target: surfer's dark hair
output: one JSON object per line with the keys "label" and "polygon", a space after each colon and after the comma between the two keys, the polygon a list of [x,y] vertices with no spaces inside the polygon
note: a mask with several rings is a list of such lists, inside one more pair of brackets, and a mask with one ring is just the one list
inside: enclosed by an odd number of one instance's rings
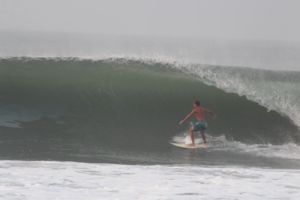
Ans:
{"label": "surfer's dark hair", "polygon": [[200,106],[200,101],[199,100],[195,100],[194,104],[198,106]]}

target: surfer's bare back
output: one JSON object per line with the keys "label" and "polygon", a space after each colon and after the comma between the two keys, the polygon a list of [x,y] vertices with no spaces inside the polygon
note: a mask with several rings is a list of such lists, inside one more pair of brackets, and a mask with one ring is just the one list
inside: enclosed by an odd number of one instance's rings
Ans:
{"label": "surfer's bare back", "polygon": [[195,117],[196,121],[197,122],[192,122],[192,126],[193,127],[189,128],[189,134],[191,138],[192,144],[193,145],[195,145],[194,138],[194,132],[199,131],[200,131],[202,138],[204,143],[206,143],[205,131],[207,128],[207,123],[205,119],[205,115],[206,113],[210,114],[212,118],[215,118],[216,116],[214,112],[206,108],[202,107],[199,100],[195,100],[192,111],[182,120],[179,123],[179,125],[181,125],[187,121],[187,120],[193,116]]}

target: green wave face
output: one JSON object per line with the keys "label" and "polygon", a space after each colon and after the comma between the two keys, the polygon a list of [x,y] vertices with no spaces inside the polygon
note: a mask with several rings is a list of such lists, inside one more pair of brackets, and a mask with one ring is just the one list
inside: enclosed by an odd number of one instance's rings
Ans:
{"label": "green wave face", "polygon": [[[56,157],[88,151],[92,152],[100,147],[108,149],[113,148],[133,150],[146,150],[161,151],[167,148],[166,143],[173,136],[187,129],[189,125],[178,127],[178,122],[191,110],[193,101],[198,98],[204,107],[209,108],[217,113],[217,118],[213,120],[208,119],[209,127],[207,133],[213,136],[225,135],[229,139],[253,144],[260,143],[280,144],[291,141],[299,143],[299,129],[287,118],[274,111],[270,111],[256,103],[234,93],[228,93],[213,86],[208,86],[194,77],[175,69],[169,64],[118,59],[112,59],[96,61],[71,59],[44,59],[12,58],[0,60],[0,91],[1,95],[0,104],[0,118],[2,122],[0,140],[4,142],[0,149],[3,155],[17,157],[21,155],[30,158],[39,158],[41,150],[46,154],[56,148]],[[4,125],[9,121],[12,126]],[[11,116],[8,121],[6,116]]]}

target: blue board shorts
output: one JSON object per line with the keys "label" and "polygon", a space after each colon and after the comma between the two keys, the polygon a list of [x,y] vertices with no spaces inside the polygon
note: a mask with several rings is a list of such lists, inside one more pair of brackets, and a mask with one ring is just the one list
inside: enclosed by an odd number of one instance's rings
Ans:
{"label": "blue board shorts", "polygon": [[202,122],[196,121],[198,122],[192,122],[191,125],[192,125],[193,131],[205,131],[206,130],[208,126],[206,121],[200,121]]}

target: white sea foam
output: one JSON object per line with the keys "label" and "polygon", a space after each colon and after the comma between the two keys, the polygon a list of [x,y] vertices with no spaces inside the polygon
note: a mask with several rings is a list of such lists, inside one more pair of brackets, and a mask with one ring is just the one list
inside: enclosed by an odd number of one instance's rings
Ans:
{"label": "white sea foam", "polygon": [[294,143],[289,143],[281,145],[265,144],[252,144],[250,145],[235,141],[227,141],[221,145],[217,147],[213,150],[228,151],[246,153],[264,157],[277,158],[289,159],[293,159],[300,160],[300,146]]}
{"label": "white sea foam", "polygon": [[175,200],[186,199],[241,199],[245,200],[266,199],[281,199],[298,200],[300,195],[300,170],[294,170],[266,169],[231,167],[212,167],[190,166],[150,166],[128,165],[104,164],[90,164],[84,163],[62,162],[28,161],[0,161],[0,198],[6,200],[24,200],[28,199],[32,200],[49,199],[70,200],[85,199],[94,200],[103,199],[107,200],[114,199],[133,199],[154,200],[158,199],[162,200],[169,199]]}
{"label": "white sea foam", "polygon": [[194,75],[207,84],[215,86],[227,92],[235,93],[241,96],[245,96],[249,99],[256,102],[270,110],[276,111],[290,118],[296,125],[300,127],[300,93],[299,89],[300,85],[299,81],[288,80],[283,80],[288,75],[281,74],[282,80],[276,76],[272,76],[269,71],[265,71],[236,68],[212,67],[213,66],[203,67],[196,65],[182,65],[175,68],[180,68],[185,73]]}
{"label": "white sea foam", "polygon": [[[225,136],[213,137],[209,135],[206,135],[208,143],[209,143],[209,147],[208,151],[220,151],[240,153],[245,153],[251,155],[259,156],[263,157],[276,158],[291,159],[300,160],[300,146],[294,143],[289,143],[281,145],[265,144],[246,144],[241,142],[235,141],[226,140]],[[176,136],[171,140],[181,143],[190,144],[191,140],[187,133],[182,133]],[[195,143],[199,143],[203,141],[199,138],[195,138]]]}

